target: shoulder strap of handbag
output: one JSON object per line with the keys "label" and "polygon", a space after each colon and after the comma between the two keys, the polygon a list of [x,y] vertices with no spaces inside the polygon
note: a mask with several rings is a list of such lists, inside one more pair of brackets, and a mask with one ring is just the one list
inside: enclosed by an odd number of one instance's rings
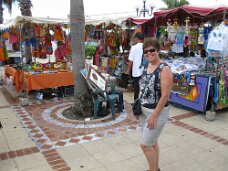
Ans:
{"label": "shoulder strap of handbag", "polygon": [[143,66],[143,62],[144,54],[142,54],[141,59],[141,63],[139,68],[141,68]]}
{"label": "shoulder strap of handbag", "polygon": [[[142,93],[141,94],[139,99],[141,99],[146,89],[149,84],[146,84],[146,85]],[[163,62],[161,62],[157,68],[159,69],[161,64],[165,63]],[[151,73],[149,79],[151,79],[152,75]]]}
{"label": "shoulder strap of handbag", "polygon": [[[142,93],[141,94],[139,99],[141,99],[148,85],[147,83]],[[149,79],[151,79],[152,75],[151,73]]]}

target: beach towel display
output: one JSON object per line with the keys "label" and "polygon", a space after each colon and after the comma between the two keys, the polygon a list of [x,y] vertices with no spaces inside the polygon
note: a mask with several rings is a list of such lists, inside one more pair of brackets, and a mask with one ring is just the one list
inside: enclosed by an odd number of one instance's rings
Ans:
{"label": "beach towel display", "polygon": [[228,101],[228,73],[227,69],[224,69],[225,85],[226,89],[226,98]]}
{"label": "beach towel display", "polygon": [[227,69],[226,69],[223,67],[222,66],[220,74],[220,78],[218,86],[218,103],[223,104],[221,105],[226,105],[227,107],[228,103],[228,74]]}
{"label": "beach towel display", "polygon": [[196,75],[196,81],[195,79],[196,84],[190,89],[188,94],[181,94],[173,92],[171,94],[170,98],[170,102],[172,102],[176,104],[182,105],[198,111],[205,112],[206,110],[209,93],[210,77],[208,76],[200,75]]}
{"label": "beach towel display", "polygon": [[174,92],[185,95],[189,93],[190,83],[190,79],[189,77],[190,73],[187,73],[183,74],[174,74],[172,89]]}

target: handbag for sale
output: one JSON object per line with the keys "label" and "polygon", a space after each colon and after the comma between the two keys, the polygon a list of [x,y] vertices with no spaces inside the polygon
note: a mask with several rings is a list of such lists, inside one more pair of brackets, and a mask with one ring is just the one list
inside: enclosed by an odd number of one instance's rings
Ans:
{"label": "handbag for sale", "polygon": [[137,116],[141,115],[142,113],[141,107],[141,103],[140,99],[136,99],[134,103],[132,108],[133,112],[134,115]]}

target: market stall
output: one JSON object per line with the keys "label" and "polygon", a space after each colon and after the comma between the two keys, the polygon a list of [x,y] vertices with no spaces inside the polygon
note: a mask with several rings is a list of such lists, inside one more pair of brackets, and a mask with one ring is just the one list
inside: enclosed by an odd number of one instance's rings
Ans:
{"label": "market stall", "polygon": [[[71,64],[66,63],[71,60],[60,62],[50,62],[50,57],[54,55],[52,44],[54,42],[64,42],[64,53],[70,57],[70,41],[68,36],[65,31],[68,27],[70,21],[66,19],[42,18],[22,16],[18,16],[7,23],[1,24],[0,27],[1,41],[4,46],[1,46],[3,52],[6,50],[7,57],[16,58],[15,57],[20,59],[15,62],[15,59],[11,62],[4,57],[2,60],[6,61],[6,63],[12,63],[11,67],[7,66],[5,68],[5,73],[11,76],[16,86],[16,91],[28,92],[32,90],[38,90],[48,88],[53,88],[63,86],[73,85],[73,76]],[[41,59],[49,59],[47,63],[43,63],[43,64],[36,62],[38,58]],[[32,56],[33,60],[27,60],[28,56]],[[59,52],[60,54],[63,52]]]}
{"label": "market stall", "polygon": [[[147,22],[143,24],[144,31],[147,35],[156,36],[161,44],[161,55],[171,67],[174,75],[173,89],[170,98],[170,102],[179,105],[187,107],[197,111],[204,112],[208,110],[212,111],[223,108],[228,106],[224,97],[226,84],[225,85],[226,76],[223,65],[226,61],[227,53],[220,54],[215,55],[215,52],[227,52],[223,49],[228,49],[226,38],[226,34],[228,34],[226,18],[227,16],[228,7],[220,7],[208,8],[189,6],[181,6],[173,9],[155,12],[153,18]],[[223,30],[219,32],[215,31],[222,27]],[[214,48],[212,49],[208,48],[209,46]]]}
{"label": "market stall", "polygon": [[177,26],[186,25],[186,18],[189,17],[188,19],[189,21],[189,25],[198,25],[198,26],[207,22],[211,22],[213,24],[222,22],[224,19],[224,12],[225,14],[227,10],[228,12],[228,7],[224,6],[206,7],[202,7],[185,5],[185,6],[178,7],[171,9],[158,11],[153,13],[154,17],[142,24],[143,29],[149,37],[150,36],[155,36],[160,26],[161,27],[165,28],[168,26]]}
{"label": "market stall", "polygon": [[[98,66],[100,72],[109,74],[110,75],[116,77],[119,81],[121,78],[123,72],[124,74],[124,67],[125,69],[127,64],[126,57],[130,49],[131,45],[131,40],[133,33],[134,35],[134,30],[130,29],[129,28],[124,21],[126,21],[126,17],[122,18],[115,18],[103,20],[98,20],[97,22],[87,21],[86,24],[86,40],[89,41],[96,41],[97,43],[93,57],[93,64]],[[120,86],[122,86],[121,83]]]}

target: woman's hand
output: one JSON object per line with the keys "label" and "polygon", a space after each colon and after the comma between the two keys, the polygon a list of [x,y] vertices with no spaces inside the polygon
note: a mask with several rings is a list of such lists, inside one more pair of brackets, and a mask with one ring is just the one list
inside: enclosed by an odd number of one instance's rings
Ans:
{"label": "woman's hand", "polygon": [[156,122],[157,118],[156,117],[152,115],[151,117],[150,115],[150,119],[149,117],[147,128],[151,129],[155,129],[156,125]]}

